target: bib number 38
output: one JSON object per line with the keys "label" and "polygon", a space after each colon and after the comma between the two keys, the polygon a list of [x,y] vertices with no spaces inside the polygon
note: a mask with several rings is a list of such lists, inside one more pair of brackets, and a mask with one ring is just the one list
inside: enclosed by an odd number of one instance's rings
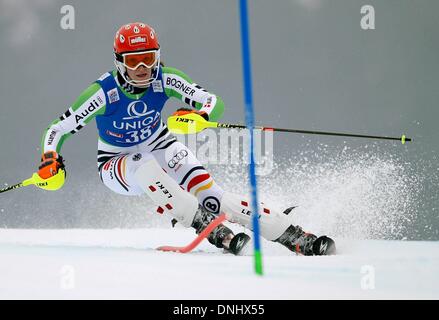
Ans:
{"label": "bib number 38", "polygon": [[129,136],[125,141],[128,143],[135,143],[146,140],[150,135],[151,137],[151,127],[147,127],[136,131],[130,131],[125,134]]}

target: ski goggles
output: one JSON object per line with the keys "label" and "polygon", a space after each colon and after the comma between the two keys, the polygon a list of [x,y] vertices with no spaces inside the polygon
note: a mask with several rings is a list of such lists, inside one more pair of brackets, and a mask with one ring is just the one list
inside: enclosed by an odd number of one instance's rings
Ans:
{"label": "ski goggles", "polygon": [[123,60],[123,64],[128,68],[132,70],[136,70],[140,65],[144,65],[145,67],[150,68],[154,67],[158,60],[159,56],[159,50],[152,50],[154,51],[149,51],[129,53],[122,54]]}

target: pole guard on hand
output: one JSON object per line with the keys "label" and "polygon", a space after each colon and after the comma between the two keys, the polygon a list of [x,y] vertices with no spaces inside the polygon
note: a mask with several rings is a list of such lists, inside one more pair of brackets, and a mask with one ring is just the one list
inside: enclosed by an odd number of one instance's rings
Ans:
{"label": "pole guard on hand", "polygon": [[200,115],[196,113],[190,113],[182,115],[174,115],[169,117],[167,121],[167,125],[169,130],[173,133],[180,134],[192,134],[200,132],[207,128],[211,127],[213,128],[217,127],[217,123],[208,121]]}
{"label": "pole guard on hand", "polygon": [[45,190],[55,191],[59,189],[64,185],[65,181],[66,174],[65,170],[61,169],[59,169],[57,174],[49,178],[45,179],[41,178],[38,174],[39,173],[34,173],[30,179],[28,180],[32,180],[32,182],[28,184],[33,184],[38,187]]}
{"label": "pole guard on hand", "polygon": [[44,179],[39,176],[38,173],[34,173],[31,178],[25,180],[20,183],[1,189],[0,188],[0,193],[2,193],[13,190],[30,185],[34,185],[42,189],[47,190],[54,191],[60,189],[64,184],[66,175],[65,170],[59,169],[57,174],[47,179]]}

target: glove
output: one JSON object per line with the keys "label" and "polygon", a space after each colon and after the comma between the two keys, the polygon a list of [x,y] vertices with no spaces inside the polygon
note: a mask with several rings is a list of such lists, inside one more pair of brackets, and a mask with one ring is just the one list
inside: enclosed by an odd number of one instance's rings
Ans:
{"label": "glove", "polygon": [[41,163],[39,167],[38,174],[42,179],[47,179],[57,174],[60,168],[61,169],[65,170],[65,168],[64,161],[61,155],[58,155],[58,153],[54,151],[48,151],[43,154],[41,158]]}
{"label": "glove", "polygon": [[172,114],[172,116],[182,116],[188,114],[193,113],[197,114],[201,116],[207,121],[209,121],[209,115],[204,111],[200,111],[187,108],[179,108],[177,111]]}

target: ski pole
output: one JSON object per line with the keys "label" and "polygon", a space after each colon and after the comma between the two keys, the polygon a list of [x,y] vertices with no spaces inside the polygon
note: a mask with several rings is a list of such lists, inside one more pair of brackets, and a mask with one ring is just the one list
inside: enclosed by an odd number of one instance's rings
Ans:
{"label": "ski pole", "polygon": [[42,189],[46,190],[50,190],[52,191],[60,189],[63,185],[65,181],[65,172],[63,169],[59,169],[57,174],[47,179],[44,179],[39,176],[38,173],[34,173],[31,177],[17,184],[7,187],[3,189],[0,189],[0,193],[31,185],[34,185]]}
{"label": "ski pole", "polygon": [[[207,128],[226,128],[247,129],[247,126],[238,124],[233,124],[213,122],[208,121],[199,115],[194,113],[181,116],[170,116],[167,123],[169,130],[174,133],[181,134],[188,134],[197,133]],[[334,132],[318,131],[291,129],[255,126],[255,129],[266,131],[283,132],[322,135],[367,138],[374,139],[393,140],[400,141],[403,145],[406,142],[411,142],[412,138],[407,138],[404,134],[400,137],[395,137],[381,136]]]}
{"label": "ski pole", "polygon": [[12,190],[22,187],[27,186],[33,184],[33,179],[31,178],[29,178],[17,184],[1,189],[0,188],[0,193],[6,192]]}

